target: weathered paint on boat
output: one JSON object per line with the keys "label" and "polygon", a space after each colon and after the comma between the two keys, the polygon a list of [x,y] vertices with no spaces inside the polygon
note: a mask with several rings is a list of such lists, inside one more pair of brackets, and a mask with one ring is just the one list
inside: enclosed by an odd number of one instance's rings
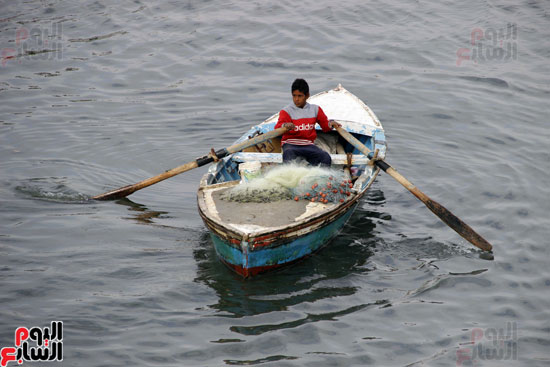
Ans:
{"label": "weathered paint on boat", "polygon": [[[280,163],[280,154],[268,153],[238,153],[231,157],[225,158],[212,167],[201,181],[198,196],[199,212],[209,230],[217,254],[228,267],[244,277],[253,276],[300,260],[321,249],[340,232],[353,213],[359,202],[375,179],[380,170],[376,167],[368,166],[364,158],[356,155],[361,153],[348,145],[345,150],[355,154],[354,167],[358,169],[360,177],[356,180],[352,190],[353,194],[342,204],[334,205],[318,214],[281,227],[247,228],[226,223],[211,213],[205,192],[213,188],[232,185],[232,181],[240,179],[238,172],[238,162],[248,161],[256,157],[264,162]],[[363,102],[340,86],[333,90],[320,93],[310,98],[310,102],[319,104],[330,119],[334,119],[372,150],[379,149],[379,155],[383,157],[386,151],[385,137],[382,126],[372,111]],[[265,132],[272,130],[279,114],[275,114],[262,123],[252,128],[236,142],[244,141],[256,131]],[[335,154],[332,162],[341,162],[343,158]],[[329,101],[340,102],[336,107]],[[353,102],[342,103],[342,95],[344,100]]]}
{"label": "weathered paint on boat", "polygon": [[245,277],[253,276],[261,273],[294,263],[316,252],[330,242],[341,230],[353,213],[354,208],[345,212],[339,218],[316,230],[306,235],[276,246],[265,246],[254,248],[254,242],[244,241],[240,243],[240,248],[236,248],[226,241],[215,234],[211,233],[216,252],[223,262],[235,271]]}

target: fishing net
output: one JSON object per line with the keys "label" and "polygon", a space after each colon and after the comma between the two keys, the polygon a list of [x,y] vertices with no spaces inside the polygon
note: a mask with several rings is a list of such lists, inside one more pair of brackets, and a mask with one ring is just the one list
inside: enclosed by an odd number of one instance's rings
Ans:
{"label": "fishing net", "polygon": [[346,197],[351,195],[352,182],[343,171],[329,170],[323,170],[326,172],[317,172],[312,175],[307,175],[301,178],[298,185],[293,190],[293,199],[297,201],[303,199],[313,202],[329,203],[330,202],[344,202]]}
{"label": "fishing net", "polygon": [[241,183],[225,191],[222,196],[222,200],[241,202],[270,202],[282,200],[305,200],[324,203],[335,202],[343,202],[351,193],[352,184],[347,175],[342,171],[326,168],[308,166],[296,164],[285,164],[272,169],[246,182]]}
{"label": "fishing net", "polygon": [[257,202],[255,203],[270,202],[291,199],[292,195],[291,190],[275,182],[273,182],[263,177],[258,177],[247,182],[243,182],[225,191],[221,196],[223,200],[246,203],[249,202]]}

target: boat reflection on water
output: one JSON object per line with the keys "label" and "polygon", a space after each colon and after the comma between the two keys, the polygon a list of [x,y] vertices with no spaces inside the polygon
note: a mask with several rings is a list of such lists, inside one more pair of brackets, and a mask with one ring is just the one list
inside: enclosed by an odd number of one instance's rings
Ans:
{"label": "boat reflection on water", "polygon": [[[206,284],[216,292],[219,298],[216,304],[209,305],[209,307],[236,318],[278,311],[283,311],[292,306],[306,302],[310,303],[329,298],[353,295],[360,289],[344,278],[352,274],[369,273],[368,259],[373,255],[374,248],[380,239],[376,237],[374,229],[376,225],[371,216],[379,217],[380,213],[364,210],[359,207],[339,235],[319,252],[287,268],[257,276],[251,279],[244,279],[230,270],[218,259],[207,231],[201,236],[200,245],[193,251],[198,268],[198,272],[195,281]],[[379,205],[385,201],[381,192],[376,189],[368,195],[367,200]]]}

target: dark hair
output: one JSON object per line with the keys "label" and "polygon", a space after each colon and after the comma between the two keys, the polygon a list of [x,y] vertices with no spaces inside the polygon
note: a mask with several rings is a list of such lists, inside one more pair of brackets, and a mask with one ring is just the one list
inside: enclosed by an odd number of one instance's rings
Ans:
{"label": "dark hair", "polygon": [[293,83],[291,87],[291,92],[293,92],[296,90],[297,90],[305,94],[305,95],[309,94],[309,87],[307,82],[303,79],[296,79]]}

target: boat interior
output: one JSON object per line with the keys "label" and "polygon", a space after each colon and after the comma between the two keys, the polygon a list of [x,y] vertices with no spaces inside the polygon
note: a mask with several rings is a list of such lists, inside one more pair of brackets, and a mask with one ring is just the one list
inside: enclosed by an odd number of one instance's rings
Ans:
{"label": "boat interior", "polygon": [[[237,202],[225,200],[224,193],[239,184],[242,180],[239,166],[247,162],[260,162],[263,172],[271,166],[280,165],[282,161],[280,138],[275,138],[253,147],[248,148],[213,166],[209,172],[199,191],[199,204],[207,216],[223,224],[241,232],[249,233],[292,225],[317,215],[323,212],[329,211],[342,204],[341,202],[313,202],[306,200],[283,199],[269,202]],[[367,165],[368,159],[363,155],[356,151],[335,132],[326,133],[319,131],[315,144],[330,153],[332,160],[332,168],[344,170],[346,176],[355,183],[351,195],[344,200],[351,200],[360,190],[373,172],[372,167]],[[364,143],[368,145],[372,144],[370,137],[362,136]]]}
{"label": "boat interior", "polygon": [[[228,160],[222,160],[223,164],[214,165],[207,175],[207,184],[209,185],[232,181],[241,179],[238,168],[239,164],[251,161],[260,161],[263,166],[282,163],[280,138],[273,138],[261,144],[247,148],[240,152],[233,154]],[[337,132],[331,132],[325,133],[318,130],[315,144],[326,151],[331,155],[333,168],[339,168],[344,169],[347,165],[352,171],[357,172],[354,176],[360,176],[366,168],[368,160],[365,156],[354,147],[339,136]],[[353,134],[358,139],[370,149],[373,150],[373,140],[371,136]],[[255,137],[250,135],[249,138]]]}

